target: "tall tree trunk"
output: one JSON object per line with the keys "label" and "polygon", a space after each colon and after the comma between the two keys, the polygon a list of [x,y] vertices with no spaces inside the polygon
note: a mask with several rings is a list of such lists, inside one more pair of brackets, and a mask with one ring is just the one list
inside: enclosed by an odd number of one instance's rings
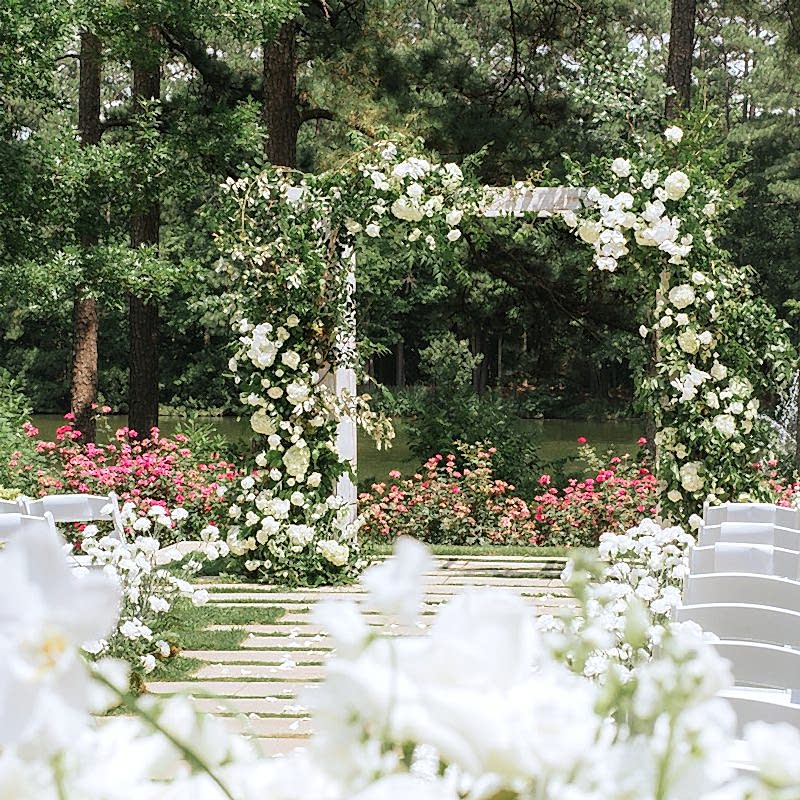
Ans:
{"label": "tall tree trunk", "polygon": [[473,320],[471,324],[471,351],[473,355],[482,355],[483,357],[473,371],[473,389],[476,394],[480,395],[484,393],[487,387],[488,381],[488,366],[486,350],[486,334],[479,324]]}
{"label": "tall tree trunk", "polygon": [[402,338],[395,344],[395,386],[398,388],[404,388],[406,384],[405,355],[404,341]]}
{"label": "tall tree trunk", "polygon": [[297,137],[300,125],[300,118],[297,106],[296,22],[290,21],[281,26],[274,40],[264,43],[263,70],[263,123],[268,135],[265,144],[265,155],[272,164],[291,167],[295,167],[297,162]]}
{"label": "tall tree trunk", "polygon": [[691,104],[691,79],[696,17],[696,0],[672,0],[669,50],[666,77],[667,87],[675,90],[667,95],[665,106],[665,118],[672,119],[679,116],[681,112],[689,109]]}
{"label": "tall tree trunk", "polygon": [[[97,398],[98,348],[99,319],[97,302],[86,286],[79,285],[75,287],[73,301],[73,327],[70,404],[71,413],[75,415],[75,427],[82,433],[83,442],[94,441],[96,434],[96,425],[92,407]],[[100,142],[101,44],[97,36],[89,32],[81,32],[78,110],[78,122],[82,147],[96,146]],[[79,243],[83,251],[88,251],[97,244],[96,215],[87,210],[79,224]]]}
{"label": "tall tree trunk", "polygon": [[504,338],[502,333],[499,333],[497,343],[497,386],[501,386],[503,371],[503,356]]}
{"label": "tall tree trunk", "polygon": [[[128,426],[142,436],[148,436],[151,428],[158,425],[159,387],[159,310],[157,304],[129,295],[129,401]],[[142,51],[133,62],[133,106],[141,108],[141,100],[160,99],[160,65],[157,53],[158,31],[153,27],[147,34],[151,47]],[[136,248],[142,245],[159,245],[160,207],[157,199],[144,197],[140,208],[134,212],[131,222],[131,247]]]}

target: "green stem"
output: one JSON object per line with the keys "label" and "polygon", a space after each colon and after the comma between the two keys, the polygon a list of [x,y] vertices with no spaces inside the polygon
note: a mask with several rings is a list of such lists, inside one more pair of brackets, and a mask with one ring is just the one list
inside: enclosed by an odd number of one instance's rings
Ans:
{"label": "green stem", "polygon": [[[191,766],[208,775],[214,782],[228,800],[236,800],[229,790],[206,762],[196,753],[178,739],[161,725],[157,717],[139,705],[136,700],[127,693],[123,693],[99,672],[94,671],[93,675],[99,682],[115,693],[124,705],[162,735],[178,750]],[[59,800],[67,800],[66,797],[59,796]]]}
{"label": "green stem", "polygon": [[654,800],[663,800],[666,796],[666,788],[667,774],[671,758],[674,740],[676,720],[673,715],[670,719],[670,726],[668,739],[664,755],[659,765],[657,780],[654,795]]}
{"label": "green stem", "polygon": [[51,762],[55,786],[58,800],[68,800],[66,789],[64,783],[64,778],[62,758],[62,754],[59,753],[52,758]]}

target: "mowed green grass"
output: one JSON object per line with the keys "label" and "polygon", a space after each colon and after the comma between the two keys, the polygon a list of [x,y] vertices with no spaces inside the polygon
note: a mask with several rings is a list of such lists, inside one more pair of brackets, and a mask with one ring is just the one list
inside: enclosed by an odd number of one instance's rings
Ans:
{"label": "mowed green grass", "polygon": [[[172,632],[182,651],[234,651],[240,648],[247,635],[244,626],[252,624],[274,624],[285,614],[284,608],[274,606],[220,606],[210,603],[199,607],[184,605],[175,616]],[[203,663],[198,659],[185,656],[179,653],[164,664],[151,676],[155,680],[175,681],[189,679]],[[208,630],[211,625],[227,625],[235,627],[222,630]]]}

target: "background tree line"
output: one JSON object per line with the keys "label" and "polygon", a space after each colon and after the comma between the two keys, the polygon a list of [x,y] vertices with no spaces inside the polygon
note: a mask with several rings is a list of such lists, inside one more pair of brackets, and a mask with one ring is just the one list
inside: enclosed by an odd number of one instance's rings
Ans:
{"label": "background tree line", "polygon": [[[444,158],[459,161],[481,150],[481,177],[492,185],[536,175],[546,165],[554,181],[561,176],[563,152],[577,161],[598,153],[613,155],[620,143],[687,106],[715,115],[732,160],[745,158],[742,208],[729,222],[729,247],[759,273],[764,294],[786,315],[797,310],[800,190],[798,151],[798,16],[793,4],[656,0],[645,5],[624,0],[434,0],[317,0],[300,6],[292,0],[73,0],[9,0],[0,13],[0,364],[22,381],[38,411],[72,410],[89,439],[93,436],[91,408],[98,396],[129,415],[131,427],[147,432],[164,406],[232,411],[235,402],[224,374],[229,336],[226,287],[215,271],[215,197],[218,185],[246,164],[264,161],[309,171],[323,170],[347,154],[352,135],[374,137],[391,130],[421,136]],[[625,406],[630,395],[630,359],[643,355],[632,317],[587,269],[586,256],[558,226],[538,219],[530,236],[498,241],[471,257],[466,276],[454,281],[430,263],[386,262],[378,250],[361,260],[359,279],[360,324],[378,379],[399,386],[419,380],[419,352],[445,331],[467,339],[477,355],[472,387],[512,386],[531,400],[528,410],[557,414]]]}

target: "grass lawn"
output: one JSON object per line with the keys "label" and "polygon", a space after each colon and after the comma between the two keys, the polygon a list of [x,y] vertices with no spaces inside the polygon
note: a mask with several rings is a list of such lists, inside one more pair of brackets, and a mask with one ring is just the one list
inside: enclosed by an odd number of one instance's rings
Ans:
{"label": "grass lawn", "polygon": [[[213,651],[238,650],[248,634],[243,625],[254,624],[272,624],[279,620],[285,613],[284,609],[276,606],[263,607],[245,606],[224,607],[213,604],[197,607],[185,603],[175,617],[173,631],[182,650],[204,650]],[[179,653],[158,669],[153,675],[154,680],[176,681],[189,679],[201,665],[201,661],[195,658],[185,656]],[[230,625],[238,627],[224,630],[208,630],[210,625]]]}
{"label": "grass lawn", "polygon": [[[554,546],[497,545],[476,545],[470,546],[448,545],[433,545],[429,547],[436,556],[521,556],[537,558],[546,557],[552,557],[565,558],[577,552],[574,548]],[[374,551],[376,555],[383,556],[391,554],[393,545],[387,544],[375,545]]]}
{"label": "grass lawn", "polygon": [[405,476],[413,474],[421,465],[422,461],[410,452],[406,430],[402,420],[397,419],[392,420],[397,434],[389,450],[377,450],[372,440],[367,436],[360,433],[358,440],[358,465],[359,487],[361,491],[368,490],[370,483],[386,480],[390,470],[397,469]]}

